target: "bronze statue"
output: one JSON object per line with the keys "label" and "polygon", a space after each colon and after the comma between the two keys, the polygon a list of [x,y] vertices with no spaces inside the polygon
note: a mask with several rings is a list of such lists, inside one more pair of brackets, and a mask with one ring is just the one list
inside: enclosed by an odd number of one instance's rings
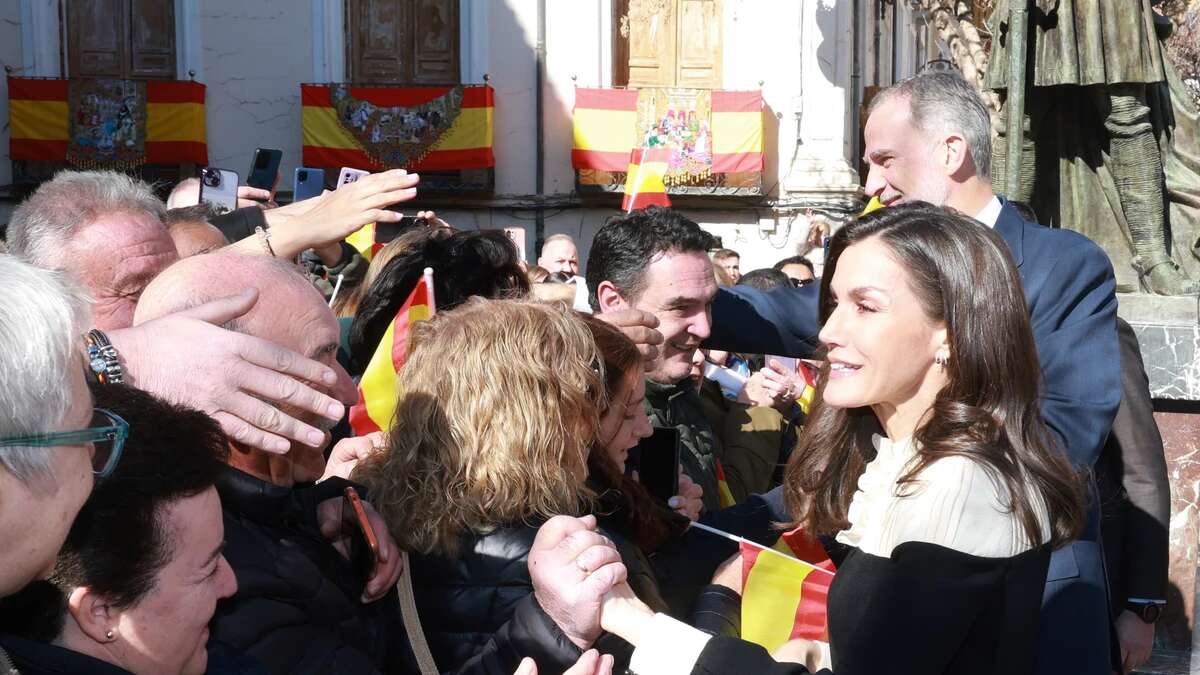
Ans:
{"label": "bronze statue", "polygon": [[[1144,290],[1163,295],[1192,295],[1200,293],[1200,284],[1190,279],[1172,258],[1164,188],[1163,125],[1169,116],[1153,109],[1167,85],[1167,71],[1150,0],[1010,0],[1029,3],[1024,70],[1026,85],[1023,97],[1009,96],[1009,2],[997,2],[990,22],[994,38],[985,87],[999,91],[1007,106],[1012,98],[1018,112],[1024,107],[1017,192],[1009,198],[1030,203],[1045,223],[1085,232],[1110,252],[1120,283],[1132,266]],[[1003,121],[993,154],[992,177],[997,190],[1005,193],[1008,127]]]}

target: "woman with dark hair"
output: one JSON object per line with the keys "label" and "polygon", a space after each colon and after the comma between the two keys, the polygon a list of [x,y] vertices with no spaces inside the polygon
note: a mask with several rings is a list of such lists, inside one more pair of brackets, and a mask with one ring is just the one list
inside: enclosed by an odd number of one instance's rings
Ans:
{"label": "woman with dark hair", "polygon": [[[1050,551],[1076,538],[1083,525],[1082,483],[1048,433],[1039,415],[1039,366],[1021,285],[1006,245],[993,231],[948,210],[918,203],[880,210],[848,225],[833,236],[821,291],[822,340],[829,360],[821,375],[818,400],[786,471],[785,487],[792,512],[810,534],[833,536],[842,548],[832,552],[839,569],[827,599],[832,670],[835,674],[1030,673]],[[622,586],[605,604],[602,625],[638,646],[631,667],[634,672],[809,672],[802,666],[773,664],[762,649],[740,641],[696,635],[645,608]]]}
{"label": "woman with dark hair", "polygon": [[350,370],[352,375],[361,374],[400,307],[406,301],[427,267],[434,269],[434,294],[439,312],[453,309],[471,297],[504,298],[522,297],[528,294],[530,285],[522,268],[519,254],[513,241],[502,230],[467,231],[453,232],[447,229],[436,229],[419,241],[412,241],[408,249],[400,252],[381,270],[361,300],[348,336],[351,361],[359,367]]}
{"label": "woman with dark hair", "polygon": [[166,403],[129,386],[112,384],[94,387],[95,404],[117,414],[129,423],[129,434],[120,463],[108,478],[98,483],[75,520],[49,580],[35,583],[17,595],[5,599],[0,607],[0,641],[21,673],[83,673],[151,675],[202,675],[209,666],[206,646],[209,624],[218,600],[232,596],[237,587],[233,572],[222,554],[224,532],[220,501],[214,486],[229,450],[219,426],[206,415]]}
{"label": "woman with dark hair", "polygon": [[587,460],[589,473],[588,486],[595,495],[591,507],[602,530],[612,538],[627,567],[629,584],[640,599],[655,610],[688,617],[693,625],[713,634],[738,635],[740,603],[730,572],[740,577],[740,562],[735,570],[723,567],[715,580],[713,575],[731,551],[706,533],[689,532],[691,514],[699,511],[700,499],[693,496],[700,490],[683,475],[674,511],[651,495],[643,485],[625,472],[629,452],[641,439],[649,437],[653,431],[643,401],[645,393],[644,360],[632,342],[618,330],[595,317],[580,315],[591,331],[604,364],[605,407],[601,409],[599,434]]}

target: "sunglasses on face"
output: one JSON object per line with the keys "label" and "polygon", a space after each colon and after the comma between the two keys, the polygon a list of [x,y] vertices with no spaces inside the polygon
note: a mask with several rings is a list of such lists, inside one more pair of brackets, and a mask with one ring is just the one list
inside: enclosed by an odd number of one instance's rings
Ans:
{"label": "sunglasses on face", "polygon": [[0,447],[51,447],[81,445],[91,445],[94,451],[92,457],[93,471],[97,481],[111,475],[118,461],[129,433],[128,423],[115,413],[101,408],[94,408],[92,419],[88,428],[75,431],[52,432],[0,438]]}

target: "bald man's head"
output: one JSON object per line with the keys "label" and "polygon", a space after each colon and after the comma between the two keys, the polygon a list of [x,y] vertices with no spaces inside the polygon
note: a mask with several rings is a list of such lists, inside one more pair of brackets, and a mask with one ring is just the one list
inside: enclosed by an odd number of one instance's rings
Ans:
{"label": "bald man's head", "polygon": [[[336,319],[321,295],[292,263],[270,257],[219,251],[181,260],[160,274],[143,292],[134,315],[135,325],[255,287],[259,294],[257,302],[247,313],[227,324],[226,328],[272,342],[330,367],[340,376],[338,384],[328,388],[319,384],[311,385],[348,405],[356,401],[356,390],[349,376],[338,364],[336,358],[340,333]],[[274,484],[289,486],[295,482],[316,480],[322,475],[324,467],[323,450],[329,435],[319,447],[306,447],[293,442],[291,452],[283,456],[261,453],[235,444],[230,463],[237,468]],[[323,418],[283,404],[282,411],[315,427],[328,430],[332,425]],[[227,364],[198,362],[196,368],[225,368]]]}

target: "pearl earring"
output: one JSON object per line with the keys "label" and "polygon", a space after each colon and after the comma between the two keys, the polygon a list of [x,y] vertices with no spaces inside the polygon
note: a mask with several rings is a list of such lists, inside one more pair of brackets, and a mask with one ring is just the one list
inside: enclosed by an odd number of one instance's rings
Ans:
{"label": "pearl earring", "polygon": [[108,630],[105,634],[106,639],[110,640],[114,639],[114,633],[112,630]]}

